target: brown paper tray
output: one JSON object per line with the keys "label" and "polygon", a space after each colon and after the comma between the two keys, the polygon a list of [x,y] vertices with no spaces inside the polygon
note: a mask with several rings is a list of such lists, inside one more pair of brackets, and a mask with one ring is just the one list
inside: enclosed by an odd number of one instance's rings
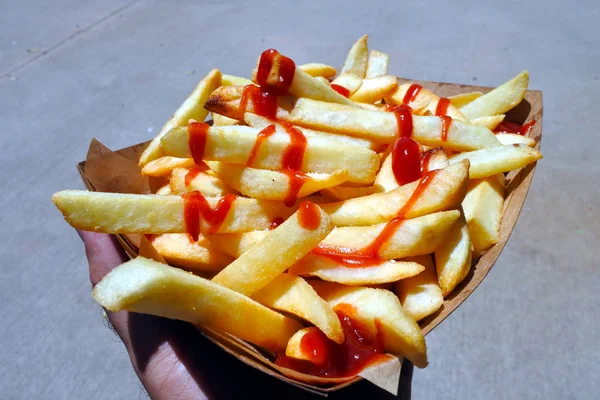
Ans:
{"label": "brown paper tray", "polygon": [[[478,259],[474,261],[471,271],[467,277],[444,302],[440,310],[420,323],[425,334],[429,333],[465,301],[490,271],[504,247],[515,225],[530,186],[536,166],[535,163],[517,171],[513,171],[507,175],[506,196],[498,243],[488,250]],[[162,182],[142,177],[136,162],[149,142],[142,143],[113,152],[106,148],[94,139],[91,144],[87,160],[76,165],[86,187],[92,191],[104,191],[130,193],[151,193],[151,188],[155,188]],[[319,386],[298,381],[283,375],[273,363],[255,347],[234,337],[205,328],[200,328],[206,337],[227,352],[233,355],[245,363],[270,375],[311,392],[324,395],[348,386],[362,379],[358,377],[327,387]],[[521,123],[534,119],[538,120],[529,136],[536,140],[536,149],[541,145],[543,114],[542,91],[528,90],[521,104],[507,114],[506,120]],[[418,83],[437,94],[445,97],[473,91],[489,92],[492,88],[476,86],[401,79],[401,83],[408,82]],[[139,235],[116,235],[119,242],[130,257],[137,257],[141,239]],[[435,360],[435,354],[430,354],[430,359]],[[395,391],[388,386],[387,390]]]}

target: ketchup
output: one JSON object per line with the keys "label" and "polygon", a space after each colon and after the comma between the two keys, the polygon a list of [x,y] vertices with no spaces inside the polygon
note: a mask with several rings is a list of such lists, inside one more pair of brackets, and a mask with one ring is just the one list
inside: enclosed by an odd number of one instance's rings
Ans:
{"label": "ketchup", "polygon": [[269,225],[269,230],[273,230],[275,229],[284,222],[284,218],[282,217],[275,217],[271,222],[270,227]]}
{"label": "ketchup", "polygon": [[355,317],[356,310],[351,304],[338,304],[334,309],[340,321],[346,339],[342,344],[338,344],[328,338],[317,328],[311,329],[301,338],[300,347],[304,354],[309,354],[312,362],[294,359],[286,356],[278,356],[275,363],[281,366],[293,369],[300,372],[316,376],[333,378],[354,376],[368,366],[388,358],[384,353],[383,337],[382,339],[377,319],[375,323],[377,332],[373,334],[370,328]]}
{"label": "ketchup", "polygon": [[292,84],[296,67],[294,61],[289,58],[282,55],[275,49],[269,49],[262,52],[259,62],[256,77],[257,83],[262,87],[268,87],[269,89],[277,94],[282,94],[288,91]]}
{"label": "ketchup", "polygon": [[451,117],[445,115],[440,117],[441,119],[441,137],[440,137],[443,142],[447,141],[447,138],[449,130],[453,120]]}
{"label": "ketchup", "polygon": [[[253,111],[256,114],[271,119],[276,119],[277,109],[278,104],[276,94],[265,87],[260,87],[250,84],[245,86],[243,90],[240,102],[240,109],[242,112],[249,111]],[[248,106],[250,102],[253,106],[252,110]]]}
{"label": "ketchup", "polygon": [[435,116],[444,116],[447,114],[447,110],[450,104],[450,100],[447,98],[440,98],[438,101],[435,112]]}
{"label": "ketchup", "polygon": [[184,178],[185,186],[189,186],[193,180],[194,179],[202,172],[206,170],[208,168],[205,163],[201,162],[203,163],[199,166],[195,166],[189,169],[187,173]]}
{"label": "ketchup", "polygon": [[189,235],[197,242],[200,232],[200,219],[202,218],[209,226],[207,230],[209,234],[213,234],[217,232],[224,221],[232,205],[236,198],[235,194],[228,194],[220,199],[213,210],[206,199],[199,191],[193,191],[182,195],[184,202],[184,217],[186,229]]}
{"label": "ketchup", "polygon": [[404,105],[408,105],[410,103],[414,101],[419,93],[423,88],[421,85],[415,84],[411,84],[404,96],[402,102]]}
{"label": "ketchup", "polygon": [[402,137],[397,139],[393,145],[391,154],[392,160],[392,170],[396,181],[400,186],[414,181],[420,178],[421,174],[420,167],[420,147],[414,140],[409,137]]}
{"label": "ketchup", "polygon": [[320,224],[321,220],[321,215],[319,207],[313,203],[308,201],[305,201],[300,204],[297,217],[299,223],[302,228],[309,230],[314,230],[318,228]]}
{"label": "ketchup", "polygon": [[398,211],[397,216],[390,220],[384,227],[378,236],[368,245],[362,249],[345,248],[320,244],[312,250],[313,253],[323,255],[337,262],[346,267],[352,268],[361,267],[367,267],[381,264],[383,261],[379,256],[381,248],[387,243],[401,225],[418,200],[433,180],[439,170],[434,170],[423,175],[414,191],[403,207]]}
{"label": "ketchup", "polygon": [[399,137],[411,137],[413,129],[413,120],[411,112],[413,110],[409,107],[404,105],[398,105],[400,106],[389,107],[385,110],[394,113],[397,122],[398,130]]}
{"label": "ketchup", "polygon": [[333,89],[340,94],[345,97],[348,98],[350,97],[350,91],[346,88],[340,85],[336,84],[331,84],[331,88]]}
{"label": "ketchup", "polygon": [[199,165],[203,163],[204,156],[207,137],[209,127],[206,123],[198,122],[193,122],[188,125],[188,132],[189,136],[188,143],[190,151],[195,163]]}
{"label": "ketchup", "polygon": [[[290,139],[290,143],[286,148],[283,153],[282,159],[281,172],[287,175],[289,179],[289,188],[284,200],[284,204],[290,207],[294,205],[296,201],[298,193],[308,178],[307,175],[300,171],[302,165],[307,144],[307,140],[302,131],[288,123],[282,122],[284,128]],[[247,165],[250,166],[254,163],[259,150],[262,144],[265,140],[276,132],[276,125],[270,125],[259,132],[255,143],[249,155]]]}
{"label": "ketchup", "polygon": [[510,133],[514,133],[525,136],[529,134],[538,120],[534,119],[525,125],[521,125],[517,123],[505,121],[498,125],[494,131],[495,134],[503,132]]}

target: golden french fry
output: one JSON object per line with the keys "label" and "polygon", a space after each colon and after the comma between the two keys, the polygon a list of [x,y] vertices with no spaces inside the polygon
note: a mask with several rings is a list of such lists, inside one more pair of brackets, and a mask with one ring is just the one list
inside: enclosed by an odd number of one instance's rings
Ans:
{"label": "golden french fry", "polygon": [[[208,111],[226,116],[240,121],[244,119],[244,113],[248,112],[252,113],[256,111],[255,97],[251,96],[247,98],[247,103],[242,108],[242,98],[246,86],[224,86],[220,87],[213,92],[205,103],[205,107]],[[277,96],[278,107],[276,114],[276,119],[281,120],[290,113],[287,111],[293,107],[294,98],[290,96]]]}
{"label": "golden french fry", "polygon": [[[324,139],[305,138],[307,142],[304,154],[302,168],[302,172],[331,173],[344,169],[348,171],[348,181],[358,183],[368,183],[372,182],[379,167],[379,158],[375,152],[366,148]],[[235,164],[246,164],[258,137],[260,130],[244,126],[230,126],[228,127],[210,127],[207,134],[204,155],[204,160],[219,161]],[[257,151],[252,167],[266,169],[277,170],[281,169],[281,157],[289,145],[289,135],[279,132],[266,139]],[[188,128],[183,127],[171,129],[161,140],[161,145],[166,154],[183,157],[191,156],[189,145],[189,133]]]}
{"label": "golden french fry", "polygon": [[499,86],[485,95],[479,97],[459,109],[470,121],[475,118],[503,114],[513,108],[521,102],[527,89],[529,81],[529,75],[528,71],[523,71],[512,79]]}
{"label": "golden french fry", "polygon": [[348,54],[343,67],[340,72],[341,74],[348,73],[354,74],[360,78],[365,78],[365,76],[368,64],[368,47],[367,43],[368,39],[368,35],[365,35],[358,39],[353,45]]}
{"label": "golden french fry", "polygon": [[459,109],[467,104],[471,102],[479,97],[480,97],[484,94],[481,92],[469,92],[467,93],[463,93],[448,97],[452,105]]}
{"label": "golden french fry", "polygon": [[471,265],[471,258],[473,247],[471,242],[467,225],[464,215],[461,215],[454,224],[452,228],[448,233],[446,238],[434,253],[438,280],[443,296],[449,295],[456,287],[459,283],[463,281],[470,271]]}
{"label": "golden french fry", "polygon": [[316,333],[312,331],[318,331],[319,329],[315,327],[309,327],[298,330],[289,340],[286,349],[285,354],[286,356],[297,359],[311,362],[314,364],[321,365],[326,361],[323,356],[313,351],[307,351],[303,345],[302,347],[302,340],[305,335]]}
{"label": "golden french fry", "polygon": [[[326,103],[304,98],[297,100],[288,117],[282,114],[282,118],[287,119],[292,123],[310,128],[324,130],[364,138],[381,143],[389,143],[398,137],[398,123],[394,113],[354,108],[339,104]],[[434,116],[422,116],[412,115],[413,125],[412,138],[421,144],[432,146],[442,146],[451,150],[462,151],[471,150],[499,145],[498,141],[490,130],[484,127],[456,120],[451,122],[444,139],[442,118]]]}
{"label": "golden french fry", "polygon": [[321,194],[335,201],[341,201],[353,198],[365,196],[369,195],[374,193],[374,189],[372,186],[364,187],[340,186],[334,187],[320,190]]}
{"label": "golden french fry", "polygon": [[418,114],[434,100],[439,98],[439,96],[417,84],[405,83],[398,86],[395,91],[385,97],[386,104],[397,105],[404,104],[410,106],[413,112]]}
{"label": "golden french fry", "polygon": [[221,197],[231,193],[235,193],[235,191],[220,179],[202,172],[196,174],[193,170],[181,168],[174,169],[170,179],[170,188],[172,194],[179,195],[196,190],[200,192],[202,195],[212,197]]}
{"label": "golden french fry", "polygon": [[484,126],[493,131],[504,119],[505,117],[504,113],[499,115],[485,117],[481,117],[473,119],[470,121],[472,124]]}
{"label": "golden french fry", "polygon": [[258,230],[242,233],[206,235],[207,237],[215,247],[224,253],[235,258],[239,258],[243,253],[262,240],[271,232],[267,230]]}
{"label": "golden french fry", "polygon": [[454,223],[460,217],[460,212],[456,210],[439,212],[405,220],[394,220],[390,222],[367,226],[351,226],[334,228],[331,232],[319,245],[315,252],[322,254],[332,253],[350,257],[354,254],[359,254],[362,249],[375,242],[384,231],[390,234],[377,250],[376,254],[368,255],[384,259],[394,259],[432,253],[441,245]]}
{"label": "golden french fry", "polygon": [[387,53],[380,52],[372,49],[369,53],[366,73],[364,78],[372,78],[384,75],[386,75],[388,70],[389,56]]}
{"label": "golden french fry", "polygon": [[157,190],[156,195],[171,195],[172,193],[169,184],[166,184]]}
{"label": "golden french fry", "polygon": [[224,86],[244,86],[254,83],[250,79],[242,77],[235,76],[233,75],[223,74],[221,79],[223,87]]}
{"label": "golden french fry", "polygon": [[217,113],[212,113],[213,126],[226,126],[237,125],[241,122],[237,120]]}
{"label": "golden french fry", "polygon": [[515,144],[513,145],[505,145],[468,152],[461,153],[451,157],[449,162],[452,164],[468,159],[470,162],[469,174],[471,179],[479,179],[521,168],[544,157],[541,152],[526,145]]}
{"label": "golden french fry", "polygon": [[[468,122],[467,118],[450,102],[445,109],[445,112],[442,113],[442,115],[446,115],[456,120]],[[437,112],[438,105],[439,105],[442,98],[433,99],[419,114],[424,115],[439,115]],[[444,101],[449,101],[448,99]]]}
{"label": "golden french fry", "polygon": [[195,164],[192,158],[183,158],[164,156],[151,161],[144,165],[141,171],[143,175],[148,176],[159,177],[166,176],[170,175],[174,168],[192,168]]}
{"label": "golden french fry", "polygon": [[338,185],[346,181],[348,174],[346,170],[339,170],[329,174],[310,173],[303,175],[292,173],[265,170],[214,161],[206,161],[206,163],[225,183],[244,195],[258,199],[275,200],[283,201],[287,199],[292,199],[305,197],[322,189]]}
{"label": "golden french fry", "polygon": [[496,136],[499,141],[502,145],[512,145],[516,144],[523,145],[531,147],[534,147],[536,143],[534,139],[530,137],[518,134],[508,133],[497,133]]}
{"label": "golden french fry", "polygon": [[226,255],[217,249],[208,240],[201,236],[198,241],[194,241],[186,234],[162,234],[150,238],[151,243],[158,252],[169,264],[195,271],[212,272],[217,272],[233,261],[232,257]]}
{"label": "golden french fry", "polygon": [[99,282],[93,290],[93,298],[104,307],[112,311],[120,311],[124,310],[186,321],[229,333],[240,338],[273,350],[284,349],[290,337],[303,326],[299,323],[274,311],[243,295],[187,272],[142,257],[138,257],[114,269]]}
{"label": "golden french fry", "polygon": [[503,174],[499,174],[483,179],[470,181],[469,189],[462,203],[464,213],[467,223],[469,235],[473,244],[474,255],[477,255],[486,250],[498,241],[500,225],[504,200],[505,178]]}
{"label": "golden french fry", "polygon": [[[465,195],[468,184],[468,176],[469,166],[466,162],[460,165],[456,164],[425,175],[431,177],[424,181],[423,179],[407,184],[385,193],[378,193],[367,196],[345,200],[340,202],[321,204],[321,206],[331,217],[336,226],[358,226],[371,225],[388,221],[397,215],[401,210],[406,218],[412,218],[440,211],[456,208],[462,201]],[[417,193],[415,200],[410,199],[416,192],[420,182],[426,182]]]}
{"label": "golden french fry", "polygon": [[[295,68],[292,81],[290,86],[287,90],[288,93],[296,97],[304,97],[322,101],[343,104],[354,107],[353,102],[337,92],[328,84],[326,84],[315,78],[300,68]],[[267,75],[267,84],[271,84],[276,87],[281,79],[280,70],[281,62],[283,56],[277,53],[270,64],[270,69]],[[253,74],[253,80],[261,85],[262,83],[256,81],[256,74],[257,68]]]}
{"label": "golden french fry", "polygon": [[[301,127],[295,127],[302,132],[304,136],[308,138],[323,139],[329,141],[337,141],[344,144],[349,144],[367,148],[374,150],[380,147],[369,140],[343,135],[320,131],[317,131]],[[251,113],[244,114],[244,119],[247,124],[252,127],[261,130],[266,128],[270,125],[274,125],[278,131],[285,132],[285,128],[282,124],[264,117]]]}
{"label": "golden french fry", "polygon": [[303,64],[297,67],[302,70],[308,74],[313,77],[318,77],[329,78],[335,76],[337,72],[335,68],[329,65],[324,64],[320,63],[309,63]]}
{"label": "golden french fry", "polygon": [[418,367],[422,368],[427,365],[427,351],[424,337],[417,323],[403,309],[397,296],[386,290],[361,287],[351,287],[323,281],[309,281],[318,294],[334,308],[339,307],[344,311],[350,309],[352,316],[370,328],[372,332],[377,332],[382,339],[385,350],[400,357],[406,357]]}
{"label": "golden french fry", "polygon": [[317,327],[329,338],[337,343],[342,343],[344,340],[344,334],[339,319],[331,307],[322,299],[318,295],[304,279],[283,272],[270,283],[252,295],[252,298],[265,306],[297,316],[313,324]]}
{"label": "golden french fry", "polygon": [[[389,154],[384,160],[375,180],[373,188],[374,193],[388,192],[399,187],[392,169],[392,158]],[[422,172],[424,173],[443,168],[448,167],[448,159],[446,153],[443,148],[438,147],[425,151],[421,156]]]}
{"label": "golden french fry", "polygon": [[413,257],[406,260],[422,265],[424,270],[415,276],[396,282],[394,289],[406,313],[416,321],[419,321],[428,316],[436,312],[443,304],[443,296],[440,287],[439,287],[435,268],[430,255],[423,255],[421,256]]}
{"label": "golden french fry", "polygon": [[[126,233],[158,234],[163,233],[187,233],[184,215],[184,198],[177,196],[123,194],[67,190],[53,194],[53,201],[65,218],[74,228],[111,234]],[[287,217],[294,211],[279,202],[237,197],[218,229],[217,233],[245,232],[257,229],[268,229],[274,219]],[[206,197],[207,204],[214,210],[220,200],[220,198]],[[209,230],[211,225],[201,218],[201,230]]]}
{"label": "golden french fry", "polygon": [[348,91],[348,96],[351,96],[358,91],[362,84],[363,80],[362,78],[352,73],[342,73],[331,82],[332,85],[337,85],[342,87]]}
{"label": "golden french fry", "polygon": [[348,266],[332,258],[316,254],[307,254],[305,257],[289,268],[288,272],[295,275],[310,276],[318,277],[323,280],[348,285],[372,285],[393,282],[419,274],[424,269],[419,263],[390,260],[382,260],[373,265],[358,267]]}
{"label": "golden french fry", "polygon": [[[310,251],[330,232],[333,227],[331,220],[319,207],[311,203],[306,202],[301,204],[298,211],[269,234],[261,241],[244,253],[232,263],[213,278],[213,282],[220,284],[247,295],[252,295],[275,279],[280,274]],[[307,225],[305,221],[314,219],[315,225]]]}
{"label": "golden french fry", "polygon": [[398,78],[390,75],[384,75],[375,77],[364,79],[361,86],[355,93],[351,95],[350,99],[355,102],[369,103],[373,103],[381,99],[395,89],[398,84]]}
{"label": "golden french fry", "polygon": [[359,106],[359,107],[367,110],[378,111],[382,111],[382,109],[387,105],[383,104],[370,104],[366,103],[356,102],[355,104]]}
{"label": "golden french fry", "polygon": [[175,127],[186,126],[191,118],[201,122],[207,117],[208,113],[204,106],[211,93],[221,85],[221,72],[217,69],[213,69],[200,81],[194,90],[174,114],[172,118],[164,125],[157,136],[144,151],[140,157],[139,163],[142,167],[148,163],[164,155],[160,145],[162,137],[170,130]]}
{"label": "golden french fry", "polygon": [[325,84],[330,86],[330,83],[328,79],[322,76],[317,76],[314,78],[320,81]]}

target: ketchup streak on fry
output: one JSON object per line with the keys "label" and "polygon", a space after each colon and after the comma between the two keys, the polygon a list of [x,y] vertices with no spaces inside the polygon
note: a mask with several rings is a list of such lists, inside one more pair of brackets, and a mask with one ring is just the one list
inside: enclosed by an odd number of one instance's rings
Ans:
{"label": "ketchup streak on fry", "polygon": [[435,112],[435,116],[444,116],[447,114],[447,110],[450,104],[450,100],[447,98],[440,98],[438,101]]}
{"label": "ketchup streak on fry", "polygon": [[[292,84],[295,72],[295,64],[293,60],[280,54],[276,49],[269,49],[264,51],[261,55],[256,76],[257,83],[262,87],[266,87],[278,94],[282,94],[288,91]],[[276,74],[272,73],[276,70]]]}
{"label": "ketchup streak on fry", "polygon": [[388,358],[384,353],[383,339],[379,325],[379,320],[374,320],[377,331],[374,335],[370,328],[362,323],[356,316],[356,310],[352,305],[341,303],[334,308],[344,331],[345,341],[339,345],[328,338],[317,328],[312,329],[302,337],[300,344],[301,353],[310,355],[313,362],[295,359],[282,355],[277,357],[276,364],[315,376],[332,378],[354,376],[368,366]]}
{"label": "ketchup streak on fry", "polygon": [[282,217],[275,217],[271,222],[270,227],[269,225],[269,230],[271,230],[275,229],[284,222],[284,218]]}
{"label": "ketchup streak on fry", "polygon": [[411,112],[412,110],[409,106],[400,105],[400,106],[391,107],[387,111],[394,113],[397,122],[398,132],[399,137],[411,137],[413,130],[413,120]]}
{"label": "ketchup streak on fry", "polygon": [[447,138],[449,130],[453,120],[451,117],[447,116],[441,116],[441,135],[440,137],[443,142],[447,141]]}
{"label": "ketchup streak on fry", "polygon": [[323,255],[338,262],[345,267],[366,267],[380,264],[382,261],[379,256],[380,250],[391,238],[402,224],[406,217],[432,181],[439,170],[435,170],[423,175],[411,196],[395,217],[386,224],[380,233],[370,244],[363,248],[357,249],[345,248],[321,244],[313,249],[312,253]]}
{"label": "ketchup streak on fry", "polygon": [[189,140],[188,141],[189,149],[194,161],[197,165],[201,165],[203,161],[208,131],[209,127],[206,123],[198,122],[193,122],[188,125]]}
{"label": "ketchup streak on fry", "polygon": [[415,181],[421,177],[420,158],[420,147],[414,140],[408,137],[401,137],[394,142],[390,156],[392,157],[392,170],[396,181],[400,186]]}
{"label": "ketchup streak on fry", "polygon": [[228,194],[221,198],[213,210],[206,199],[198,190],[181,195],[184,200],[184,215],[185,225],[188,232],[195,241],[199,239],[201,218],[208,226],[207,233],[212,234],[217,232],[224,221],[232,205],[236,198],[235,194]]}
{"label": "ketchup streak on fry", "polygon": [[[256,114],[271,119],[276,119],[277,109],[278,104],[276,94],[265,87],[260,87],[250,84],[244,87],[240,101],[240,110],[244,111],[252,111]],[[249,108],[249,104],[252,104],[252,109]]]}
{"label": "ketchup streak on fry", "polygon": [[513,122],[505,121],[498,125],[494,131],[493,130],[494,134],[501,133],[512,133],[521,135],[526,136],[530,133],[537,121],[538,120],[534,119],[527,124],[523,125]]}
{"label": "ketchup streak on fry", "polygon": [[304,201],[299,206],[297,218],[300,225],[305,229],[310,230],[314,230],[318,228],[320,224],[321,220],[320,208],[313,203],[308,201]]}
{"label": "ketchup streak on fry", "polygon": [[336,84],[331,84],[331,88],[333,89],[340,94],[345,97],[348,98],[350,97],[350,91],[346,88],[340,85]]}
{"label": "ketchup streak on fry", "polygon": [[422,89],[423,88],[421,85],[415,84],[411,84],[403,98],[402,103],[405,105],[407,105],[414,101],[419,93]]}
{"label": "ketchup streak on fry", "polygon": [[205,163],[203,163],[199,166],[195,166],[189,169],[187,173],[184,178],[184,182],[186,186],[189,186],[194,179],[202,172],[206,170],[208,168]]}

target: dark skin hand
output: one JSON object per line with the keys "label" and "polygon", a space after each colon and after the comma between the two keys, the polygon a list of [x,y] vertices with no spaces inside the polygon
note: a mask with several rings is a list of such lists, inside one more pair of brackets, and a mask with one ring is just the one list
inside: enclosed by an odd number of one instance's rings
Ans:
{"label": "dark skin hand", "polygon": [[[124,312],[107,312],[108,318],[114,329],[125,345],[135,371],[150,397],[159,400],[174,399],[185,400],[198,399],[263,398],[300,399],[323,398],[276,379],[239,361],[209,341],[191,324],[175,320],[123,311]],[[84,243],[89,265],[90,278],[92,285],[98,283],[109,271],[129,259],[114,238],[110,235],[81,231],[79,233]],[[339,391],[330,394],[329,399],[409,399],[413,365],[405,361],[403,365],[398,392],[399,396],[393,396],[364,380]]]}

